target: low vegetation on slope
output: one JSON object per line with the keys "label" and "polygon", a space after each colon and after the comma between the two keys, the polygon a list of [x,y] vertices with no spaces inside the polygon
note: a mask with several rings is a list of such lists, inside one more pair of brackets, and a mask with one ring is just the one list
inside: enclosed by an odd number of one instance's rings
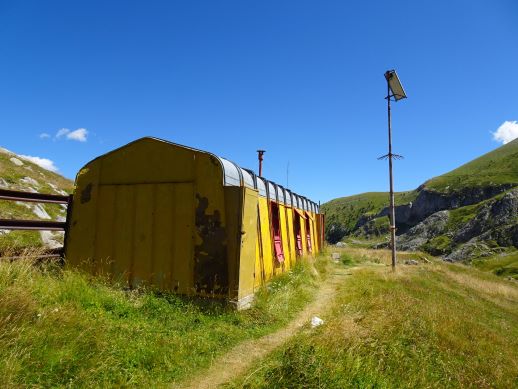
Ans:
{"label": "low vegetation on slope", "polygon": [[[148,290],[129,291],[98,278],[94,278],[72,270],[66,270],[51,264],[36,265],[28,261],[0,262],[0,367],[1,387],[157,387],[183,379],[203,367],[207,367],[216,356],[243,340],[260,336],[282,326],[312,298],[316,283],[315,269],[308,262],[301,262],[290,272],[276,278],[265,288],[259,292],[256,305],[248,311],[236,312],[211,300],[187,299],[171,294],[158,294]],[[315,265],[324,273],[322,262],[318,260]]]}
{"label": "low vegetation on slope", "polygon": [[[73,183],[69,180],[5,149],[0,148],[0,189],[5,189],[32,192],[66,195],[72,191]],[[56,204],[41,204],[0,200],[0,218],[9,219],[23,219],[64,220],[66,215],[66,208]],[[45,245],[54,246],[59,245],[62,238],[59,233],[27,231],[12,231],[0,230],[0,255],[7,249],[15,249],[20,250],[27,247],[35,247]]]}
{"label": "low vegetation on slope", "polygon": [[456,169],[428,181],[423,185],[427,188],[442,192],[449,192],[461,190],[465,188],[482,187],[505,185],[514,186],[518,185],[518,139],[513,141],[465,164]]}
{"label": "low vegetation on slope", "polygon": [[472,387],[483,388],[496,387],[509,388],[518,386],[518,285],[464,266],[422,261],[417,265],[401,265],[395,274],[382,264],[389,262],[389,252],[351,249],[341,254],[345,263],[355,265],[348,280],[340,289],[332,311],[324,318],[325,324],[315,329],[308,328],[279,350],[228,387],[237,388],[377,388]]}
{"label": "low vegetation on slope", "polygon": [[[322,205],[321,210],[326,216],[326,238],[329,242],[334,243],[338,241],[345,235],[351,234],[354,230],[360,218],[374,216],[389,205],[389,195],[385,192],[369,192],[362,194],[334,199]],[[397,205],[406,204],[414,200],[417,194],[414,190],[407,192],[401,192],[395,193],[395,202]]]}

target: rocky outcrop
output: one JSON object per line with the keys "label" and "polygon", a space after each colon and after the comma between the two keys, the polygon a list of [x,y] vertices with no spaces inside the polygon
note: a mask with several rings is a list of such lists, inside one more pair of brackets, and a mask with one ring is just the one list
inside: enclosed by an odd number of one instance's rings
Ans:
{"label": "rocky outcrop", "polygon": [[398,238],[397,243],[398,249],[403,250],[409,250],[411,251],[419,249],[431,239],[444,233],[449,217],[449,210],[444,210],[435,213],[428,217],[423,221],[410,229],[409,231]]}
{"label": "rocky outcrop", "polygon": [[[465,188],[459,191],[445,192],[440,192],[432,190],[422,185],[417,189],[418,195],[415,201],[402,205],[396,206],[395,210],[398,233],[403,234],[407,233],[410,229],[423,221],[428,217],[442,210],[449,210],[478,203],[491,198],[511,188],[509,184],[484,187],[473,187]],[[387,207],[376,214],[372,215],[362,215],[358,220],[354,228],[354,230],[364,235],[378,235],[371,227],[373,220],[389,215],[389,208]]]}
{"label": "rocky outcrop", "polygon": [[[454,236],[453,240],[457,243],[461,243],[469,241],[474,237],[483,235],[488,239],[499,240],[499,244],[506,245],[513,244],[518,242],[514,242],[512,237],[509,233],[517,223],[518,219],[518,187],[508,192],[501,198],[490,201],[482,207],[474,218],[460,228]],[[501,233],[502,227],[506,230],[504,234]]]}
{"label": "rocky outcrop", "polygon": [[[405,231],[422,221],[429,216],[439,211],[453,209],[469,205],[475,204],[495,196],[511,188],[513,185],[498,185],[500,186],[478,187],[474,187],[466,188],[460,191],[442,193],[423,187],[418,188],[418,195],[415,201],[408,204],[396,207],[396,220],[399,231]],[[380,212],[378,216],[383,216],[388,215],[390,209],[386,208]]]}
{"label": "rocky outcrop", "polygon": [[[488,256],[502,251],[502,247],[518,246],[518,187],[500,196],[485,201],[475,208],[473,217],[463,223],[448,223],[451,211],[443,210],[432,214],[416,225],[412,227],[405,233],[398,237],[398,248],[402,250],[434,250],[441,253],[448,261],[458,261],[476,257]],[[443,244],[439,251],[433,244]]]}

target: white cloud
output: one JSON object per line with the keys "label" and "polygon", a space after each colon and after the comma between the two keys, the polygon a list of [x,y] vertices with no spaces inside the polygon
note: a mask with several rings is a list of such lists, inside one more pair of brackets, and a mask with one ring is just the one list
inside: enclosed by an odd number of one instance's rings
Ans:
{"label": "white cloud", "polygon": [[58,171],[58,168],[57,168],[52,160],[45,158],[38,157],[25,155],[19,155],[19,157],[26,160],[36,164],[45,169],[54,172]]}
{"label": "white cloud", "polygon": [[517,121],[505,121],[496,131],[492,133],[494,140],[506,144],[515,139],[518,138],[518,125]]}
{"label": "white cloud", "polygon": [[55,136],[55,138],[59,139],[60,138],[66,135],[70,132],[70,130],[66,128],[61,128],[63,129],[58,130]]}
{"label": "white cloud", "polygon": [[42,133],[38,136],[40,137],[38,138],[45,139],[52,137],[47,133]]}
{"label": "white cloud", "polygon": [[84,128],[79,128],[73,131],[70,131],[70,130],[66,128],[62,128],[56,132],[55,139],[60,139],[64,137],[68,140],[73,140],[81,142],[86,142],[87,140],[88,130]]}
{"label": "white cloud", "polygon": [[74,140],[82,142],[86,142],[87,138],[88,132],[85,128],[79,128],[75,130],[71,132],[70,132],[66,135],[67,139]]}

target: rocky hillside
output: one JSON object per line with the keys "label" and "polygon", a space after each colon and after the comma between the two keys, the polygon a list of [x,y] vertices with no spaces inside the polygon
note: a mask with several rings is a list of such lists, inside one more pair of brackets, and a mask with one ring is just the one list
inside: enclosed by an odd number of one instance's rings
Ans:
{"label": "rocky hillside", "polygon": [[[0,188],[23,191],[66,195],[72,191],[73,185],[71,181],[32,162],[25,157],[13,153],[0,147]],[[60,221],[65,220],[66,209],[64,205],[6,201],[0,200],[0,218],[53,220]],[[62,245],[63,236],[61,232],[40,231],[42,232],[0,230],[0,252],[12,249],[17,249],[28,246],[46,246],[50,248],[54,248]]]}
{"label": "rocky hillside", "polygon": [[[414,191],[397,193],[396,198],[396,222],[399,236],[398,243],[401,249],[412,250],[424,250],[454,261],[506,252],[510,248],[518,246],[518,139],[480,157],[448,173],[427,181]],[[359,195],[332,200],[322,206],[327,218],[326,235],[329,242],[334,243],[348,236],[353,236],[371,239],[384,237],[388,232],[388,193],[366,193]]]}

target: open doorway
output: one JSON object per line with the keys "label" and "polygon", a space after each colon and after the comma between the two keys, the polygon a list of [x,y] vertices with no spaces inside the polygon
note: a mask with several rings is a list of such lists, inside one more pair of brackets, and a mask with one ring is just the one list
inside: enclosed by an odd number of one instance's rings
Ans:
{"label": "open doorway", "polygon": [[270,203],[272,226],[272,231],[274,247],[275,257],[279,263],[283,263],[285,258],[284,257],[282,242],[281,235],[280,221],[279,208],[277,204],[273,202]]}
{"label": "open doorway", "polygon": [[294,224],[294,230],[295,244],[296,252],[297,256],[302,256],[303,252],[302,245],[302,241],[301,226],[300,222],[301,218],[296,211],[294,214],[293,226]]}
{"label": "open doorway", "polygon": [[305,223],[306,229],[305,227],[306,232],[307,246],[308,253],[311,253],[312,251],[311,232],[311,228],[310,224],[311,222],[309,217],[308,216],[305,220],[306,225]]}

